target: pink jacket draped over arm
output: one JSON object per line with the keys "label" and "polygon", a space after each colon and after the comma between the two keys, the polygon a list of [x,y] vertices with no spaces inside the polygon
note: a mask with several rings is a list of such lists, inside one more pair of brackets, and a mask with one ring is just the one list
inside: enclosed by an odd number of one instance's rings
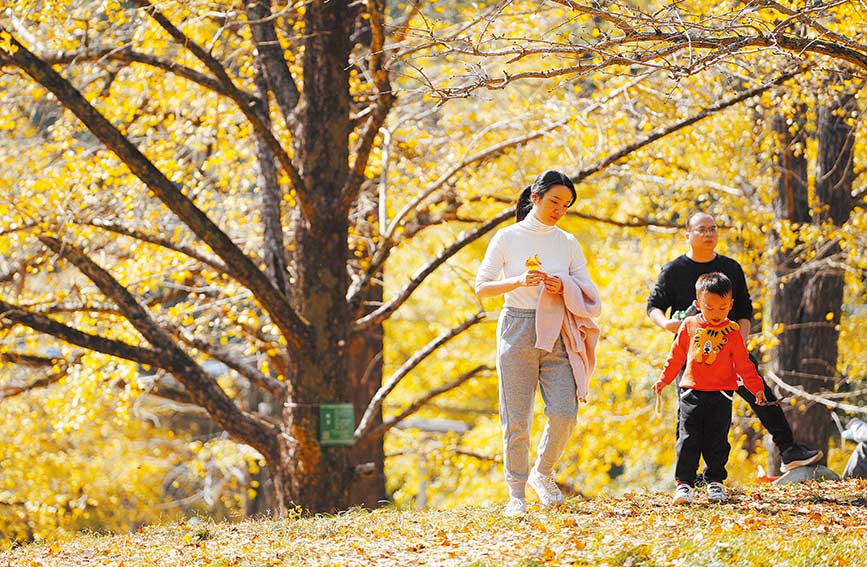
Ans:
{"label": "pink jacket draped over arm", "polygon": [[595,367],[595,350],[601,331],[592,319],[601,315],[601,301],[597,288],[589,278],[580,276],[572,276],[567,273],[552,274],[563,282],[563,293],[555,295],[543,292],[540,296],[536,311],[535,327],[537,336],[535,346],[550,353],[558,337],[562,336],[576,385],[576,397],[582,400],[587,400],[590,379]]}

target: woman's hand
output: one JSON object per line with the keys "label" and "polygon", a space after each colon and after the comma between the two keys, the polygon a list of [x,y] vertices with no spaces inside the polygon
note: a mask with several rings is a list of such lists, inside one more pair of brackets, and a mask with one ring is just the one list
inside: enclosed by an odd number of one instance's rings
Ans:
{"label": "woman's hand", "polygon": [[563,293],[563,284],[561,280],[555,276],[548,276],[546,275],[544,279],[545,292],[549,293],[554,295]]}
{"label": "woman's hand", "polygon": [[548,276],[544,272],[537,270],[528,270],[522,274],[499,280],[489,281],[483,282],[478,284],[475,291],[479,298],[495,297],[512,291],[521,287],[531,287],[541,285]]}
{"label": "woman's hand", "polygon": [[538,270],[529,270],[520,276],[518,283],[520,287],[531,287],[543,283],[548,276],[545,273]]}

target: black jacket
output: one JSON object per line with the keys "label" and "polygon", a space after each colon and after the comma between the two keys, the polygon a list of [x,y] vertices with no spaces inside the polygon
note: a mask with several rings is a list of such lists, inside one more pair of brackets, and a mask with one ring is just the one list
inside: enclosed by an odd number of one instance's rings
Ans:
{"label": "black jacket", "polygon": [[648,313],[654,308],[658,308],[671,317],[678,311],[686,310],[695,300],[695,283],[700,275],[712,272],[723,272],[733,283],[733,306],[729,316],[730,320],[752,319],[753,310],[743,270],[738,262],[728,257],[718,254],[709,262],[697,262],[683,255],[664,265],[659,275],[657,282],[648,299],[646,309]]}

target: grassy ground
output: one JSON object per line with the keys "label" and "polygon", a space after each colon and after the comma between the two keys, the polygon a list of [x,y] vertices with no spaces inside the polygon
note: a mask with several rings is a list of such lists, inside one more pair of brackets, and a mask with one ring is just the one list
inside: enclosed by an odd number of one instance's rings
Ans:
{"label": "grassy ground", "polygon": [[172,566],[220,567],[239,566],[262,567],[300,565],[320,566],[417,565],[474,566],[594,565],[641,566],[849,566],[867,566],[867,480],[780,485],[762,485],[730,490],[730,502],[710,505],[701,491],[695,505],[671,507],[669,493],[628,494],[617,498],[571,499],[556,509],[541,509],[535,506],[521,519],[504,519],[498,506],[475,506],[445,511],[354,510],[336,515],[215,524],[206,521],[148,527],[131,534],[108,536],[84,535],[65,543],[27,546],[0,554],[0,566],[52,567],[59,566],[167,567]]}

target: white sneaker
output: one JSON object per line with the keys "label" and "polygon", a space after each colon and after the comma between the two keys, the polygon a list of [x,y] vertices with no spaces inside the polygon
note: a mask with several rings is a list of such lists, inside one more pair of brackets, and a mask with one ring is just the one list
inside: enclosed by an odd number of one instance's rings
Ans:
{"label": "white sneaker", "polygon": [[512,496],[504,509],[503,514],[505,517],[512,518],[521,516],[526,513],[526,503],[524,499],[520,499]]}
{"label": "white sneaker", "polygon": [[549,506],[562,503],[564,502],[564,498],[560,490],[552,476],[541,475],[534,467],[530,473],[528,480],[528,484],[537,494],[543,506]]}
{"label": "white sneaker", "polygon": [[691,504],[693,501],[693,490],[691,486],[684,484],[678,484],[675,493],[673,500],[673,504],[677,505],[684,504]]}
{"label": "white sneaker", "polygon": [[725,489],[722,483],[718,482],[710,482],[707,486],[708,500],[714,502],[722,502],[727,500],[727,494]]}

